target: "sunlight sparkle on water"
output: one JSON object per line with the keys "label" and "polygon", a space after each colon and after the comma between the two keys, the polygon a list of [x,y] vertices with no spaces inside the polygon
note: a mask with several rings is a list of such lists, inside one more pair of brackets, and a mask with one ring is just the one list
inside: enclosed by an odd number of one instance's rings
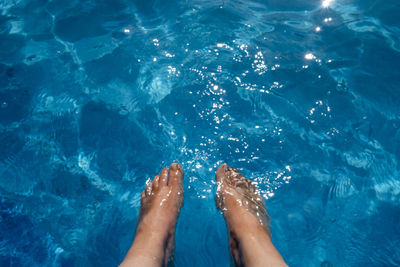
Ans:
{"label": "sunlight sparkle on water", "polygon": [[328,8],[334,0],[323,0],[322,5],[323,8]]}
{"label": "sunlight sparkle on water", "polygon": [[308,53],[303,57],[307,60],[312,60],[316,58],[312,53]]}

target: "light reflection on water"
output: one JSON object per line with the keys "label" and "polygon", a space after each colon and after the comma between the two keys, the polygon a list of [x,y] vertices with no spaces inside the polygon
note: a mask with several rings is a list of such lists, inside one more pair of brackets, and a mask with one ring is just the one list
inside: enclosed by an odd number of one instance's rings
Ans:
{"label": "light reflection on water", "polygon": [[397,2],[361,3],[325,0],[321,1],[269,1],[226,1],[222,4],[211,1],[174,1],[151,3],[147,1],[105,1],[93,3],[85,1],[33,3],[22,1],[2,4],[0,68],[0,126],[1,134],[0,175],[1,208],[4,249],[0,263],[6,266],[12,260],[23,266],[27,265],[114,266],[119,263],[130,244],[140,202],[140,193],[146,182],[163,167],[174,161],[180,161],[185,171],[185,201],[177,231],[176,266],[224,266],[229,264],[225,226],[215,206],[214,170],[224,162],[238,168],[259,186],[272,220],[272,232],[276,245],[291,265],[387,266],[399,262],[400,257],[396,251],[400,241],[398,223],[400,187],[398,178],[399,140],[399,26],[393,18],[398,10]]}

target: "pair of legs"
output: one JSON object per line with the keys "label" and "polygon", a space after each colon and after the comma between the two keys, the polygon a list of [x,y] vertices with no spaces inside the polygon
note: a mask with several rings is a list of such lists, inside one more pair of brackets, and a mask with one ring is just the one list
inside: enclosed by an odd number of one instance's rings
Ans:
{"label": "pair of legs", "polygon": [[[217,187],[217,206],[223,213],[227,225],[229,236],[229,243],[231,254],[237,266],[287,266],[283,259],[271,242],[269,223],[269,218],[266,211],[264,201],[252,183],[234,169],[225,164],[219,167],[216,173]],[[152,267],[167,266],[174,249],[174,240],[175,228],[180,209],[183,203],[183,189],[182,185],[183,171],[179,164],[175,163],[168,168],[164,168],[159,175],[156,175],[152,182],[147,185],[141,196],[141,204],[138,224],[134,242],[120,266],[122,267],[135,266]]]}

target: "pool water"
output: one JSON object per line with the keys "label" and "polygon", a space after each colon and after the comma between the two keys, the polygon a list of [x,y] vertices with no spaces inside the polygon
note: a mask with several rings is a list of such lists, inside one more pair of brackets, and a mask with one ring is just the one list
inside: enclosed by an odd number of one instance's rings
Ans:
{"label": "pool water", "polygon": [[184,184],[185,202],[179,218],[176,235],[175,266],[229,266],[230,261],[225,223],[215,204],[214,170],[224,162],[236,167],[259,186],[272,220],[271,226],[274,243],[290,266],[400,266],[400,41],[400,3],[396,0],[329,0],[319,1],[237,0],[136,1],[118,0],[0,0],[0,266],[118,266],[133,240],[140,202],[140,194],[146,182],[171,162],[180,161],[185,172]]}

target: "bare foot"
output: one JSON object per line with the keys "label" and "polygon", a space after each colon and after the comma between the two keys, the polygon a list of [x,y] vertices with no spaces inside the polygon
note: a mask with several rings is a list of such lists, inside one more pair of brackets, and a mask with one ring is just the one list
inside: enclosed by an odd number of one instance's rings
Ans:
{"label": "bare foot", "polygon": [[156,175],[152,182],[147,185],[145,190],[141,193],[141,204],[139,218],[134,242],[123,262],[120,266],[167,266],[169,261],[173,255],[175,227],[180,210],[183,204],[183,190],[182,186],[183,170],[179,164],[175,163],[168,168],[164,168],[159,175]]}
{"label": "bare foot", "polygon": [[286,266],[286,265],[279,253],[272,244],[269,224],[270,219],[267,213],[263,199],[253,184],[235,169],[223,164],[218,169],[216,173],[217,187],[217,207],[223,212],[229,233],[229,243],[232,256],[237,266]]}

